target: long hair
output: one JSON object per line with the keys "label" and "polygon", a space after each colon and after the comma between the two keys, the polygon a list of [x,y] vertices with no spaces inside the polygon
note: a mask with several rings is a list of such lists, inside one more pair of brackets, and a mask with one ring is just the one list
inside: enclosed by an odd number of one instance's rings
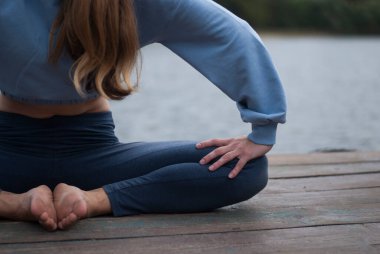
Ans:
{"label": "long hair", "polygon": [[131,74],[136,66],[137,82],[138,80],[139,72],[137,65],[140,47],[138,38],[137,23],[134,11],[133,0],[62,0],[61,4],[61,8],[53,24],[51,29],[49,45],[49,62],[54,63],[58,62],[65,49],[70,55],[75,60],[70,74],[76,89],[80,95],[84,95],[84,90],[94,89],[101,95],[109,99],[120,100],[132,93],[135,89],[137,85],[133,85],[131,79]]}

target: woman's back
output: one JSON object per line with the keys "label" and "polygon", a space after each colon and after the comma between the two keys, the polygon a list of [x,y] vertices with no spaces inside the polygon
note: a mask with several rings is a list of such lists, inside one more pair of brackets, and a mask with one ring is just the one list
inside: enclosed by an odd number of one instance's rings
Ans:
{"label": "woman's back", "polygon": [[15,113],[35,118],[47,118],[51,117],[55,115],[78,115],[87,113],[102,112],[109,111],[110,107],[108,101],[103,97],[99,97],[95,99],[89,100],[82,103],[72,104],[51,104],[53,105],[45,104],[30,104],[19,102],[1,94],[0,95],[0,111]]}
{"label": "woman's back", "polygon": [[[180,1],[176,0],[134,0],[138,29],[139,39],[141,47],[156,42],[164,45],[189,63],[237,103],[243,121],[252,123],[254,133],[249,134],[249,140],[262,144],[274,144],[277,123],[285,122],[286,103],[280,80],[262,41],[251,27],[245,22],[209,0]],[[31,113],[28,105],[22,107],[22,103],[41,104],[34,109],[47,109],[46,115],[63,114],[68,110],[74,112],[86,112],[94,109],[96,104],[106,108],[105,99],[100,99],[95,102],[90,101],[100,96],[96,91],[90,90],[83,99],[77,92],[69,75],[73,60],[65,53],[56,65],[48,64],[49,34],[51,26],[59,10],[61,1],[47,1],[8,0],[0,2],[0,58],[3,66],[0,70],[0,91],[10,99],[17,100],[21,104],[12,104],[26,112]]]}

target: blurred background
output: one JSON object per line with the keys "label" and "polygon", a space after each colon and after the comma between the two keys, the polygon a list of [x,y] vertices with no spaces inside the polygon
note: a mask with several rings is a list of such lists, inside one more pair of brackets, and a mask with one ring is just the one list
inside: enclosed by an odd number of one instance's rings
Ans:
{"label": "blurred background", "polygon": [[[380,150],[380,69],[380,0],[219,0],[218,2],[242,18],[248,21],[261,36],[279,72],[287,97],[288,107],[287,124],[279,125],[276,145],[270,153],[301,153],[356,150],[361,151]],[[139,92],[120,102],[112,102],[117,134],[122,142],[173,140],[197,140],[247,135],[250,131],[250,125],[241,121],[239,112],[233,102],[199,73],[170,51],[159,44],[153,44],[142,49],[142,74]]]}

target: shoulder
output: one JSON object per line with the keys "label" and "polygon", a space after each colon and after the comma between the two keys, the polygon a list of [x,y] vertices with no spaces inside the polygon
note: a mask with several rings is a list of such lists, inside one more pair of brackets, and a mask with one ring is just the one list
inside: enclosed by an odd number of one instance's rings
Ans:
{"label": "shoulder", "polygon": [[160,34],[164,31],[167,24],[172,18],[177,7],[181,0],[134,0],[134,5],[140,39],[141,47],[151,43],[158,41]]}

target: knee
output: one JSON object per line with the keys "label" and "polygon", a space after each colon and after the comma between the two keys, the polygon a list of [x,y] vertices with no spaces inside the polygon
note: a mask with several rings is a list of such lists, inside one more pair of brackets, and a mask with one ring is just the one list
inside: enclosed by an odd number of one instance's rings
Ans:
{"label": "knee", "polygon": [[257,194],[265,188],[268,182],[268,161],[265,155],[256,159],[250,161],[246,166],[235,179],[231,181],[235,181],[234,186],[234,192],[236,195],[237,202],[245,201],[251,198]]}

